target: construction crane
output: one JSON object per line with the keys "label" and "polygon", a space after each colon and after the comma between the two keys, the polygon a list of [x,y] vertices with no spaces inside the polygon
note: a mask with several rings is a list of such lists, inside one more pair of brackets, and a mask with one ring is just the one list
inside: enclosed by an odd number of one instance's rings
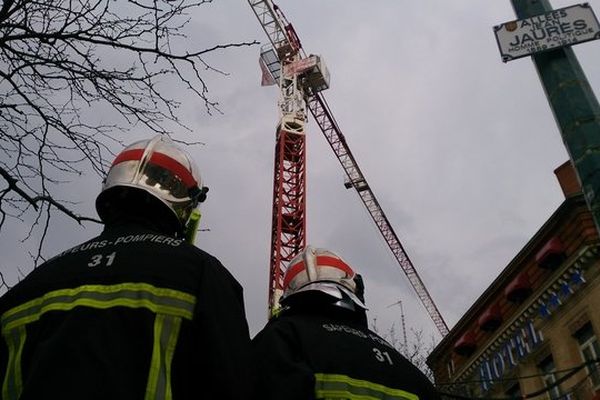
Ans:
{"label": "construction crane", "polygon": [[402,353],[402,354],[407,355],[408,353],[408,346],[405,321],[405,316],[403,308],[402,300],[398,300],[398,301],[387,306],[386,308],[389,308],[393,306],[398,305],[400,306],[401,320],[401,326],[403,338]]}
{"label": "construction crane", "polygon": [[263,83],[270,81],[279,85],[280,89],[279,107],[280,111],[280,121],[277,128],[275,159],[269,297],[269,311],[275,310],[282,292],[283,275],[291,259],[304,247],[306,242],[305,195],[305,127],[307,120],[307,107],[320,128],[346,174],[345,187],[356,191],[442,337],[448,333],[448,327],[408,256],[359,167],[321,91],[329,87],[329,74],[321,57],[314,55],[307,56],[303,50],[298,35],[279,7],[270,0],[247,0],[271,43],[261,50],[261,67],[263,71]]}

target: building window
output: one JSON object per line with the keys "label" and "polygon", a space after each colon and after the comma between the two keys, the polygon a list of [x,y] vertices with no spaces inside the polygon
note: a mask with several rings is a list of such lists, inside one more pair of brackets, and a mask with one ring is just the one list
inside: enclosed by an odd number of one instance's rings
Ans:
{"label": "building window", "polygon": [[521,392],[519,383],[518,382],[508,388],[505,393],[508,397],[515,398],[520,398],[521,396]]}
{"label": "building window", "polygon": [[544,385],[547,389],[547,398],[553,400],[560,399],[562,394],[559,386],[555,384],[557,380],[556,373],[555,375],[556,370],[554,362],[552,355],[548,355],[539,365],[539,368],[543,374],[542,378]]}
{"label": "building window", "polygon": [[[574,336],[578,342],[581,355],[584,361],[590,361],[600,357],[600,345],[594,333],[591,323],[588,322],[574,334]],[[586,366],[594,389],[600,388],[600,371],[598,363],[592,363]]]}

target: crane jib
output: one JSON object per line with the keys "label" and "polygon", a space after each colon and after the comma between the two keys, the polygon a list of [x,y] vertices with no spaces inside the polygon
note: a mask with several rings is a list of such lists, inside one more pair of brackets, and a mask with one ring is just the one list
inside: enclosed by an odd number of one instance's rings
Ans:
{"label": "crane jib", "polygon": [[[329,74],[321,59],[306,60],[301,53],[302,46],[297,33],[280,8],[270,0],[247,0],[273,47],[277,60],[272,56],[267,56],[269,50],[262,51],[264,67],[273,77],[277,76],[280,92],[280,109],[283,115],[279,127],[289,126],[295,129],[279,129],[277,135],[277,149],[275,159],[272,241],[269,298],[270,315],[274,314],[281,291],[282,277],[287,262],[300,251],[305,238],[304,188],[305,182],[303,125],[306,121],[305,108],[309,109],[339,161],[347,177],[346,188],[355,188],[362,201],[436,327],[443,338],[449,331],[448,327],[408,256],[360,169],[350,149],[321,92],[329,86]],[[301,87],[299,82],[311,82],[309,86]],[[298,104],[298,94],[304,104]],[[274,65],[278,62],[283,65],[278,68]]]}

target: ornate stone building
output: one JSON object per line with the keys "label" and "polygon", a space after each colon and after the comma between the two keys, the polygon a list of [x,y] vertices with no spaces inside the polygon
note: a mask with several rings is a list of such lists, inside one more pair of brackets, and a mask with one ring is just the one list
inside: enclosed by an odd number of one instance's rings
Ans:
{"label": "ornate stone building", "polygon": [[571,164],[567,162],[554,170],[566,199],[470,308],[427,358],[440,391],[471,397],[499,398],[529,396],[539,393],[539,399],[585,399],[600,398],[600,363],[584,363],[600,357],[600,241],[591,215],[587,207]]}

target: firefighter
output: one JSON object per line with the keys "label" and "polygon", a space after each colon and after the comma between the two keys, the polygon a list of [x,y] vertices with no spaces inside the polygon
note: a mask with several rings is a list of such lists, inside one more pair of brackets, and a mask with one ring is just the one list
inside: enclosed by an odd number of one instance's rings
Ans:
{"label": "firefighter", "polygon": [[362,279],[345,261],[331,251],[315,248],[309,246],[291,261],[284,277],[280,311],[252,341],[253,357],[257,378],[255,398],[268,400],[273,399],[300,400],[335,399],[438,400],[438,395],[428,378],[383,339],[368,328],[363,293]]}
{"label": "firefighter", "polygon": [[100,235],[45,262],[0,298],[1,329],[0,366],[2,381],[1,399],[74,399],[130,400],[135,399],[247,399],[251,384],[246,380],[250,351],[250,340],[244,308],[241,286],[217,259],[185,241],[186,229],[195,231],[198,226],[188,222],[207,192],[192,159],[168,138],[159,135],[150,140],[143,140],[126,147],[114,160],[96,202],[97,212],[106,226]]}

